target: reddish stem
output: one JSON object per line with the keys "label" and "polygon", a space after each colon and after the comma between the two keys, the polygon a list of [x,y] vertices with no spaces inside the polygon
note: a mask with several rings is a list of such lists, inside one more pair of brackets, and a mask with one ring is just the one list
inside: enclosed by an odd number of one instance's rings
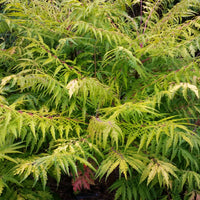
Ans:
{"label": "reddish stem", "polygon": [[144,34],[148,23],[152,15],[152,14],[155,9],[157,5],[160,1],[161,0],[158,0],[151,11],[145,23],[144,30],[143,29],[143,34]]}

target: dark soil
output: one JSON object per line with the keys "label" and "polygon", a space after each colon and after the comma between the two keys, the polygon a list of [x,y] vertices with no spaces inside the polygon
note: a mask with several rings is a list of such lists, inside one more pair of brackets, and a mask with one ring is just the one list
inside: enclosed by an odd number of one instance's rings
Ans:
{"label": "dark soil", "polygon": [[101,181],[97,180],[95,181],[95,185],[91,185],[91,189],[89,190],[83,190],[75,194],[73,190],[73,187],[71,183],[72,179],[72,178],[67,176],[63,176],[61,179],[59,186],[57,188],[57,183],[55,179],[51,178],[49,179],[48,184],[48,185],[54,196],[54,200],[109,200],[114,200],[114,192],[110,192],[109,193],[108,188],[114,183],[115,179],[114,177],[110,177],[105,183],[105,180],[103,178]]}

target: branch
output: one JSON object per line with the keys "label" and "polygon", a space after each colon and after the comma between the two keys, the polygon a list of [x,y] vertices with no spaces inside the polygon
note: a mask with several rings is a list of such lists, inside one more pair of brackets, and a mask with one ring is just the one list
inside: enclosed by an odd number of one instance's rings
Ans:
{"label": "branch", "polygon": [[148,23],[150,18],[151,18],[152,14],[155,9],[157,5],[160,1],[161,0],[158,0],[151,11],[145,23],[144,30],[143,29],[143,34],[144,34]]}
{"label": "branch", "polygon": [[59,58],[57,57],[59,56],[54,55],[51,51],[47,49],[42,45],[41,48],[43,48],[46,52],[50,53],[53,58],[54,56],[54,58],[59,60],[62,64],[66,64],[71,70],[75,70],[77,73],[81,75],[82,74],[78,71],[74,69],[75,68],[69,65],[64,61]]}
{"label": "branch", "polygon": [[140,18],[141,16],[140,21],[140,26],[141,28],[142,20],[142,0],[140,0]]}

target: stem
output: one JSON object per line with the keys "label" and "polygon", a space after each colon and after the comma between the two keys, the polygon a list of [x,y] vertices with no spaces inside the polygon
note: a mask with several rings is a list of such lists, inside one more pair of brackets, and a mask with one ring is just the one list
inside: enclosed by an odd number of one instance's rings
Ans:
{"label": "stem", "polygon": [[145,23],[144,30],[143,29],[143,34],[144,34],[148,23],[150,18],[151,18],[153,12],[157,5],[160,1],[161,0],[158,0],[151,11]]}
{"label": "stem", "polygon": [[[140,28],[141,30],[142,22],[142,14],[143,16],[142,11],[142,7],[143,3],[142,0],[140,0]],[[143,42],[141,42],[140,45],[141,49],[143,46]],[[139,38],[139,40],[140,40],[140,39]]]}
{"label": "stem", "polygon": [[51,54],[51,56],[55,58],[56,59],[57,59],[63,64],[64,64],[72,70],[73,70],[79,74],[81,75],[82,74],[78,71],[74,69],[75,68],[69,65],[63,60],[62,60],[59,58],[57,58],[59,57],[54,54],[49,50],[42,45],[41,48],[43,49],[50,54]]}
{"label": "stem", "polygon": [[96,53],[96,45],[95,43],[94,50],[94,58],[95,72],[95,79],[96,77],[97,70],[97,66]]}
{"label": "stem", "polygon": [[153,59],[149,57],[145,59],[140,62],[145,63],[147,61]]}
{"label": "stem", "polygon": [[142,4],[143,4],[142,0],[140,0],[140,26],[141,28],[142,20]]}

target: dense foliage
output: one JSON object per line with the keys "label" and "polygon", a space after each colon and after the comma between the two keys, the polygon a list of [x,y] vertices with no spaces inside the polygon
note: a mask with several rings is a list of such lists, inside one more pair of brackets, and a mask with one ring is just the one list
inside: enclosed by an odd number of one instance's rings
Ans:
{"label": "dense foliage", "polygon": [[[102,0],[87,1],[69,0],[1,0],[0,27],[0,130],[0,199],[13,200],[48,200],[53,199],[52,193],[46,186],[50,177],[56,178],[58,185],[63,176],[72,176],[76,182],[77,178],[80,184],[75,189],[81,189],[82,181],[86,187],[93,182],[89,174],[93,171],[94,179],[106,179],[113,173],[118,174],[109,191],[115,191],[115,199],[131,200],[180,199],[199,199],[200,187],[200,158],[199,154],[200,140],[200,107],[199,100],[200,78],[200,61],[199,57],[200,43],[200,15],[200,2],[196,0],[113,0],[108,1]],[[85,179],[78,179],[85,172]]]}

